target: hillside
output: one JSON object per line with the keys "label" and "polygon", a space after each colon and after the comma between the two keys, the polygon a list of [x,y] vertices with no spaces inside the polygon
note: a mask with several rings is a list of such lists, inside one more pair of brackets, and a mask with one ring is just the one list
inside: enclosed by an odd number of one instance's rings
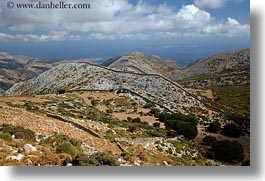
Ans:
{"label": "hillside", "polygon": [[175,61],[158,57],[159,56],[145,54],[140,52],[135,52],[125,56],[115,57],[103,63],[102,65],[112,69],[124,71],[140,73],[155,74],[159,74],[164,76],[170,78],[177,72],[179,72],[182,68],[175,63]]}
{"label": "hillside", "polygon": [[195,62],[180,72],[176,78],[179,81],[183,82],[187,87],[206,88],[210,87],[214,85],[223,85],[221,86],[228,85],[233,86],[248,85],[250,82],[250,73],[249,75],[250,69],[250,49],[246,49],[242,50],[223,53],[212,56]]}
{"label": "hillside", "polygon": [[61,62],[48,62],[37,58],[22,56],[17,56],[11,55],[7,53],[0,53],[0,95],[5,91],[11,87],[16,83],[25,81],[33,78],[46,71],[52,67],[59,64]]}
{"label": "hillside", "polygon": [[207,111],[203,105],[197,99],[193,97],[184,89],[179,85],[161,76],[150,74],[140,74],[127,72],[117,71],[103,67],[93,65],[86,63],[67,63],[65,64],[61,64],[45,72],[36,78],[22,83],[17,84],[7,91],[7,94],[13,96],[41,94],[54,93],[61,89],[69,91],[78,90],[94,90],[114,91],[112,90],[128,91],[132,94],[137,94],[142,99],[147,99],[160,105],[165,109],[175,111],[179,111],[184,113],[197,112],[202,112],[202,114],[207,114]]}
{"label": "hillside", "polygon": [[[222,79],[228,73],[238,76],[237,72],[244,72],[248,66],[247,61],[240,61],[246,50],[232,53],[226,53],[199,61],[185,69],[181,69],[173,62],[140,53],[133,53],[126,56],[113,58],[102,65],[94,65],[82,60],[69,63],[61,63],[29,80],[17,83],[5,92],[8,97],[0,97],[0,143],[4,149],[0,154],[1,159],[0,165],[67,165],[98,166],[102,165],[119,166],[158,166],[201,165],[242,165],[244,159],[248,165],[250,148],[249,133],[249,120],[245,119],[249,113],[244,111],[248,108],[242,106],[249,105],[249,100],[244,98],[250,95],[242,86],[248,86],[247,82],[238,85],[234,80],[232,85],[227,86],[226,81]],[[204,78],[210,76],[220,76],[222,81],[219,85],[199,86]],[[187,69],[195,69],[203,65],[208,66],[203,72],[192,73]],[[171,80],[176,73],[185,77],[177,83]],[[218,153],[220,147],[227,146],[228,153]],[[34,147],[33,152],[26,152],[26,148],[29,144]],[[238,60],[231,59],[233,63],[229,63],[231,58],[237,55]],[[222,61],[231,66],[222,67]],[[233,158],[224,158],[231,153]],[[197,84],[188,84],[192,80]],[[225,59],[220,58],[225,56],[230,58]],[[192,79],[197,76],[201,79]],[[235,103],[240,100],[240,104]]]}
{"label": "hillside", "polygon": [[[65,165],[98,166],[102,165],[117,166],[190,166],[230,165],[235,163],[224,163],[214,160],[209,160],[203,157],[209,146],[200,145],[201,141],[197,141],[189,140],[182,136],[172,136],[172,131],[165,129],[165,125],[152,113],[152,106],[148,108],[138,103],[137,97],[129,97],[122,93],[90,91],[84,91],[82,92],[74,92],[62,94],[51,94],[22,97],[0,97],[0,144],[3,149],[0,150],[0,165],[41,165],[60,166]],[[238,141],[243,144],[246,151],[246,159],[248,159],[248,144],[249,140],[248,137],[236,138],[226,138],[217,134],[216,136],[219,140],[226,139]],[[206,136],[204,135],[213,135],[199,129],[198,140]],[[62,150],[58,148],[70,143],[71,148]],[[179,115],[182,119],[190,116]]]}
{"label": "hillside", "polygon": [[250,49],[244,49],[238,51],[223,53],[206,58],[198,61],[192,64],[181,72],[176,78],[180,84],[201,96],[208,102],[213,105],[225,111],[229,115],[239,124],[246,124],[249,128],[250,120]]}

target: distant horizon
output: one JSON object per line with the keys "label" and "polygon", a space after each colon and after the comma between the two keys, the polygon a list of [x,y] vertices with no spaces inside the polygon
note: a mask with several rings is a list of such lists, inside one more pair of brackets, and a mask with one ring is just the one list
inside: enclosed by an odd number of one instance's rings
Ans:
{"label": "distant horizon", "polygon": [[150,53],[143,51],[132,51],[128,52],[128,53],[103,57],[97,56],[75,56],[71,58],[65,58],[53,57],[50,55],[46,56],[36,55],[38,54],[24,53],[20,53],[5,51],[0,49],[0,52],[5,53],[7,53],[14,56],[25,56],[29,57],[36,58],[46,61],[54,61],[65,60],[69,61],[73,60],[90,59],[98,59],[98,60],[94,62],[101,63],[102,63],[114,57],[121,56],[125,56],[131,53],[135,52],[139,52],[144,53],[148,55],[153,55],[158,56],[161,58],[168,59],[176,62],[176,64],[177,64],[184,67],[189,65],[197,61],[198,60],[202,59],[215,55],[222,53],[231,52],[240,50],[245,49],[250,49],[250,47],[245,47],[238,49],[222,50],[215,52],[207,54],[204,55],[206,56],[193,56],[197,58],[191,59],[181,59],[177,58],[180,57],[178,53],[178,55],[168,55],[168,56],[165,54],[159,55],[161,54]]}

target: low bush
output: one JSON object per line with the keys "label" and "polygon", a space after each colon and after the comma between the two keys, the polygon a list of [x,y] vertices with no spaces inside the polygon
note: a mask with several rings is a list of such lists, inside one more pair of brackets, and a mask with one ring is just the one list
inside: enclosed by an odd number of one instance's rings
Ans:
{"label": "low bush", "polygon": [[205,158],[210,159],[214,159],[215,157],[215,153],[214,152],[209,150],[209,151],[206,152],[204,156]]}
{"label": "low bush", "polygon": [[241,136],[242,134],[242,132],[236,125],[232,124],[228,124],[223,128],[222,133],[223,134],[227,136],[237,138]]}
{"label": "low bush", "polygon": [[112,109],[108,109],[107,108],[106,113],[111,114],[113,113],[113,110]]}
{"label": "low bush", "polygon": [[11,142],[12,140],[12,136],[8,133],[0,133],[0,139],[2,139],[8,142]]}
{"label": "low bush", "polygon": [[128,129],[129,132],[133,133],[137,131],[137,126],[135,125],[130,125]]}
{"label": "low bush", "polygon": [[66,92],[66,90],[64,89],[60,89],[56,91],[56,94],[65,94]]}
{"label": "low bush", "polygon": [[207,137],[203,138],[202,142],[203,140],[203,144],[211,146],[217,142],[217,139],[215,137],[209,136],[205,136]]}
{"label": "low bush", "polygon": [[57,147],[56,152],[59,153],[63,153],[71,155],[71,156],[73,159],[76,155],[77,151],[75,147],[76,146],[74,146],[69,142],[65,142],[61,144]]}
{"label": "low bush", "polygon": [[100,103],[96,100],[94,98],[91,102],[92,106],[98,106],[99,104]]}
{"label": "low bush", "polygon": [[213,153],[214,151],[215,157],[216,159],[220,161],[227,162],[239,162],[243,161],[244,157],[244,151],[243,147],[239,142],[235,141],[223,140],[225,141],[219,141],[214,144],[212,148]]}
{"label": "low bush", "polygon": [[134,118],[136,119],[132,119],[132,123],[141,123],[141,119],[139,118]]}
{"label": "low bush", "polygon": [[156,128],[160,128],[160,125],[162,125],[158,122],[157,122],[152,125]]}
{"label": "low bush", "polygon": [[69,142],[79,150],[81,149],[81,141],[75,140],[77,139],[69,138],[68,136],[64,135],[55,135],[57,136],[52,136],[47,138],[40,143],[45,144],[55,144],[55,146],[57,146],[65,142]]}
{"label": "low bush", "polygon": [[73,162],[73,165],[80,166],[117,166],[117,159],[112,153],[108,152],[99,152],[95,153],[90,156],[84,155],[86,154],[78,155]]}
{"label": "low bush", "polygon": [[208,125],[207,132],[214,133],[218,133],[221,129],[221,124],[219,122],[215,121],[216,122],[212,122],[209,126]]}
{"label": "low bush", "polygon": [[16,140],[17,139],[21,139],[28,140],[28,141],[35,140],[35,133],[32,131],[28,129],[24,129],[24,128],[20,126],[16,126],[5,124],[3,124],[2,127],[2,132],[5,133],[9,133],[11,135],[15,135]]}
{"label": "low bush", "polygon": [[[189,139],[193,139],[197,136],[198,132],[197,128],[198,120],[195,116],[191,115],[186,115],[179,113],[172,113],[174,114],[166,113],[160,113],[158,116],[159,120],[162,122],[164,122],[167,129],[168,130],[173,130],[175,131],[174,134],[175,136],[175,132],[177,132],[178,135],[182,135],[187,138]],[[171,133],[173,133],[172,131]],[[171,136],[173,136],[172,134]]]}
{"label": "low bush", "polygon": [[197,125],[195,125],[192,123],[190,123],[182,121],[172,120],[168,120],[170,121],[166,121],[165,124],[166,128],[169,129],[175,130],[179,135],[182,135],[187,138],[191,140],[192,139],[194,139],[197,135],[198,134]]}
{"label": "low bush", "polygon": [[160,110],[156,108],[152,108],[150,112],[150,113],[156,117],[159,117],[160,113]]}

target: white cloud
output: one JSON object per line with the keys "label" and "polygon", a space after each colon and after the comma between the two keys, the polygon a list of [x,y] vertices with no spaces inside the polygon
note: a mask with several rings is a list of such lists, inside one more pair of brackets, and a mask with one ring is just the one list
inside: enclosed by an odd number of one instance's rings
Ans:
{"label": "white cloud", "polygon": [[202,10],[193,5],[186,5],[188,6],[183,6],[177,14],[176,16],[176,20],[177,26],[187,29],[192,28],[200,28],[210,23],[211,19],[212,19],[210,14],[209,13]]}
{"label": "white cloud", "polygon": [[0,40],[2,41],[6,41],[15,40],[28,42],[29,41],[37,41],[41,42],[50,41],[59,41],[68,39],[72,40],[76,40],[81,38],[77,35],[69,35],[69,36],[64,32],[50,32],[50,34],[43,34],[39,35],[33,34],[14,34],[0,33]]}
{"label": "white cloud", "polygon": [[230,2],[239,3],[243,1],[244,0],[194,0],[194,3],[197,7],[204,8],[217,9],[222,7],[225,6],[226,3]]}
{"label": "white cloud", "polygon": [[[108,40],[123,39],[131,39],[144,40],[156,38],[175,37],[188,37],[213,35],[230,36],[249,35],[249,25],[245,25],[232,18],[228,18],[227,22],[217,22],[210,13],[194,5],[187,5],[177,9],[165,3],[156,5],[146,1],[140,1],[135,5],[131,4],[128,0],[78,0],[67,0],[68,3],[85,3],[89,2],[92,8],[88,10],[66,10],[14,9],[10,10],[6,8],[2,8],[0,12],[0,31],[4,28],[6,33],[0,34],[0,40],[43,41],[54,41],[69,40],[92,39]],[[31,0],[13,0],[20,3],[27,2]],[[6,0],[0,2],[0,7],[4,7]],[[42,2],[47,2],[47,0],[43,0]]]}
{"label": "white cloud", "polygon": [[242,25],[236,20],[230,17],[228,17],[226,22],[225,23],[211,24],[206,27],[203,29],[203,33],[210,34],[221,35],[230,37],[239,36],[245,35],[249,33],[250,29],[250,25]]}
{"label": "white cloud", "polygon": [[203,8],[208,8],[215,9],[223,7],[224,5],[228,0],[195,0],[194,3],[197,6]]}

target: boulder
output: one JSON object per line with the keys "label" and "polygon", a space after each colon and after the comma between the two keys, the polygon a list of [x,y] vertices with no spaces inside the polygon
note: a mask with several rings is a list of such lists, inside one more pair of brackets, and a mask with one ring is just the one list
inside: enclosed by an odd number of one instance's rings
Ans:
{"label": "boulder", "polygon": [[10,156],[6,157],[7,160],[11,160],[20,161],[24,159],[24,155],[23,154],[19,154],[16,156]]}
{"label": "boulder", "polygon": [[30,144],[25,144],[23,148],[25,152],[26,153],[30,153],[38,150],[33,146]]}

